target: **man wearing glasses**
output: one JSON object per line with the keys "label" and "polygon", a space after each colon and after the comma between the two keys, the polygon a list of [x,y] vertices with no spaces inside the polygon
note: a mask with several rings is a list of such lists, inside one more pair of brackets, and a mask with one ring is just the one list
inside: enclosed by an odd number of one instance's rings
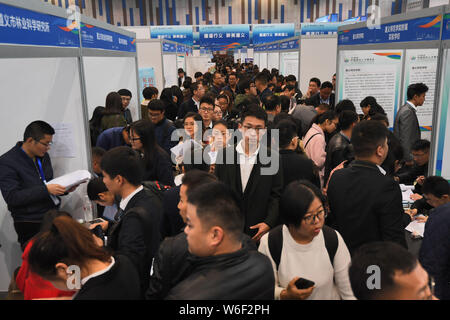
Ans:
{"label": "man wearing glasses", "polygon": [[40,226],[44,215],[47,211],[59,208],[60,200],[56,197],[66,194],[66,190],[64,186],[53,184],[45,184],[49,181],[53,179],[53,171],[50,158],[48,152],[52,144],[52,140],[55,133],[54,129],[47,123],[43,121],[35,121],[28,125],[25,130],[23,142],[19,142],[10,150],[0,157],[0,188],[3,196],[13,217],[15,229],[18,235],[18,240],[22,247],[31,238],[39,232]]}
{"label": "man wearing glasses", "polygon": [[[256,241],[260,240],[263,235],[278,224],[279,206],[279,201],[283,185],[283,181],[279,160],[279,155],[270,150],[262,138],[265,134],[267,122],[267,114],[262,108],[256,105],[249,105],[242,114],[239,129],[243,137],[241,141],[235,146],[228,147],[218,154],[216,162],[215,173],[219,180],[231,187],[241,199],[241,209],[245,216],[245,223],[244,232],[250,236]],[[267,169],[275,166],[275,170],[269,173]],[[276,166],[278,160],[278,168]]]}

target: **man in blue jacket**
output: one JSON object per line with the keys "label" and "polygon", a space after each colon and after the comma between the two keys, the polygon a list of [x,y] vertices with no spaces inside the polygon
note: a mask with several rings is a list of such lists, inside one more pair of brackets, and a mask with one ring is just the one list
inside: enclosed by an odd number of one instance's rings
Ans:
{"label": "man in blue jacket", "polygon": [[53,171],[50,158],[47,152],[50,149],[55,131],[50,125],[43,121],[35,121],[28,125],[25,130],[23,142],[19,142],[10,150],[0,157],[0,187],[2,194],[14,221],[14,227],[18,235],[18,240],[22,246],[39,231],[44,214],[51,209],[57,209],[60,204],[60,200],[57,196],[65,195],[66,191],[64,186],[53,184],[45,184],[49,181],[53,179]]}
{"label": "man in blue jacket", "polygon": [[428,272],[435,279],[435,294],[437,298],[445,300],[450,299],[450,244],[448,240],[450,236],[450,187],[448,181],[441,177],[433,176],[425,179],[422,189],[424,196],[429,204],[434,208],[431,212],[425,226],[424,237],[419,255],[419,261]]}

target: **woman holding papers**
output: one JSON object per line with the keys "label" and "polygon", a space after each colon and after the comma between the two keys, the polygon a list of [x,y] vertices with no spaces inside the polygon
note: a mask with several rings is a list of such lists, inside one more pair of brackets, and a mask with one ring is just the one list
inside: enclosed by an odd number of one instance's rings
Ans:
{"label": "woman holding papers", "polygon": [[144,181],[158,181],[165,185],[174,186],[174,180],[171,160],[168,154],[157,144],[155,134],[154,126],[152,122],[148,120],[140,120],[131,124],[130,133],[130,141],[133,149],[140,152],[145,170]]}

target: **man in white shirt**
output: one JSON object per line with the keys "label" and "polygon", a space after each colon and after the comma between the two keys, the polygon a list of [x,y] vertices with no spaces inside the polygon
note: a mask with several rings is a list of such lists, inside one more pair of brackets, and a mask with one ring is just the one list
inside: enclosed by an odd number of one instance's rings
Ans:
{"label": "man in white shirt", "polygon": [[245,216],[245,227],[244,232],[252,237],[254,241],[259,241],[262,236],[272,228],[278,224],[279,202],[280,194],[283,186],[279,155],[267,147],[266,139],[262,139],[266,131],[267,115],[263,109],[255,105],[250,105],[242,115],[239,129],[243,137],[237,145],[225,149],[217,156],[215,172],[219,180],[230,186],[241,198],[241,209]]}

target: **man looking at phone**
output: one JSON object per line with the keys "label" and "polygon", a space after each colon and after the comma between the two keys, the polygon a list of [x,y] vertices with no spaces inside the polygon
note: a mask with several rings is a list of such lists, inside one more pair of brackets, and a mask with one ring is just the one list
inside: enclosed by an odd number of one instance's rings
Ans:
{"label": "man looking at phone", "polygon": [[2,194],[14,221],[14,227],[18,235],[18,240],[22,247],[30,239],[39,232],[41,223],[45,213],[53,209],[58,209],[61,201],[58,197],[73,191],[77,188],[75,187],[66,192],[66,187],[55,184],[47,184],[47,182],[53,179],[53,171],[51,161],[48,152],[52,144],[53,136],[55,133],[54,129],[47,123],[43,121],[34,121],[27,126],[25,130],[23,142],[19,142],[10,150],[0,157],[0,187]]}

